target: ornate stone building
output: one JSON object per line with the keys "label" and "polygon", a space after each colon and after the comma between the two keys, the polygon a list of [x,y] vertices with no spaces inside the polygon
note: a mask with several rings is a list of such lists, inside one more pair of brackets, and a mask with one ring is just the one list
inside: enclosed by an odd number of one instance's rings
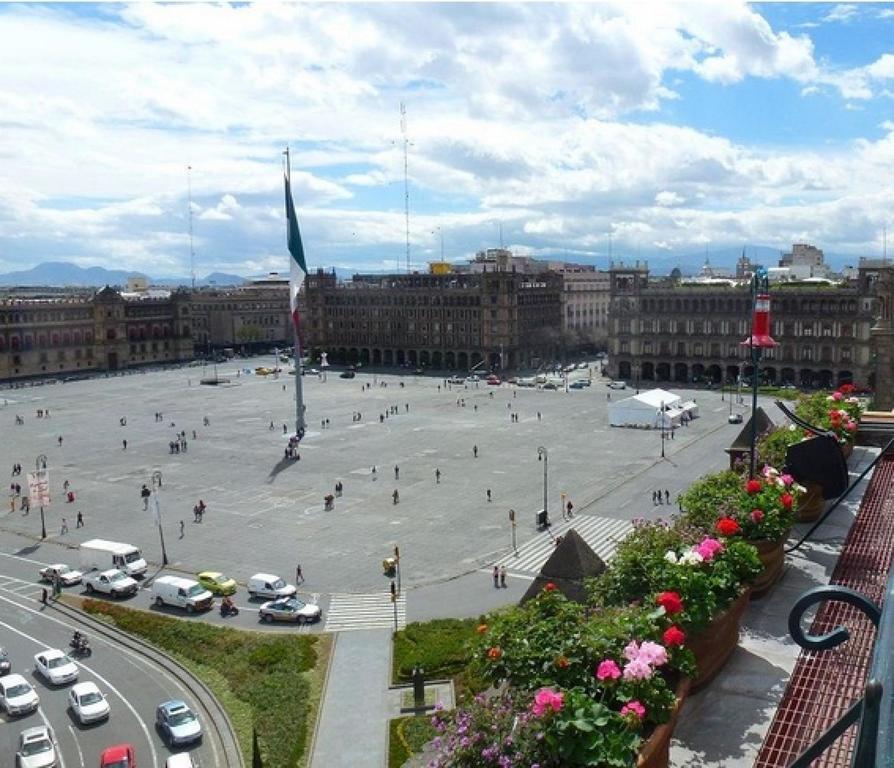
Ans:
{"label": "ornate stone building", "polygon": [[[749,378],[752,372],[747,349],[739,344],[750,334],[751,300],[749,283],[685,284],[669,280],[650,280],[647,265],[611,265],[610,344],[609,375],[633,382],[651,382],[734,381],[740,375]],[[841,285],[809,283],[790,283],[770,287],[772,334],[779,346],[764,352],[759,373],[764,381],[806,387],[828,387],[849,381],[871,385],[874,379],[870,332],[874,319],[874,293],[869,276],[861,272],[860,280]]]}
{"label": "ornate stone building", "polygon": [[556,357],[560,344],[562,320],[562,276],[552,272],[521,273],[504,264],[478,273],[357,275],[349,282],[339,283],[334,274],[320,270],[307,276],[305,283],[304,346],[310,353],[328,352],[329,361],[381,365],[429,366],[436,369],[467,370],[471,368],[502,369],[533,365]]}

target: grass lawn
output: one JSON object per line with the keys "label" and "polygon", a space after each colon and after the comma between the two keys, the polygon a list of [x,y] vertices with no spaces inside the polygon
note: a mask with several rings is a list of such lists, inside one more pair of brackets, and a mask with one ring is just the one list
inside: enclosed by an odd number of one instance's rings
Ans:
{"label": "grass lawn", "polygon": [[85,599],[80,603],[83,610],[149,642],[178,660],[207,685],[226,710],[236,732],[247,765],[251,765],[252,727],[256,728],[265,766],[273,768],[303,768],[307,762],[306,750],[317,715],[331,642],[329,635],[271,634],[222,628],[203,623],[183,620],[130,609],[103,601]]}
{"label": "grass lawn", "polygon": [[430,715],[422,715],[420,716],[410,716],[394,719],[389,722],[389,753],[388,768],[400,768],[412,755],[421,751],[424,745],[437,735],[432,725]]}

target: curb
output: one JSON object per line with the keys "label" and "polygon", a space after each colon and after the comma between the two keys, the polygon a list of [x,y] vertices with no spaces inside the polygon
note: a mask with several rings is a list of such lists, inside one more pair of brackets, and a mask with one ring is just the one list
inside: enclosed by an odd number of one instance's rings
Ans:
{"label": "curb", "polygon": [[49,607],[91,628],[93,632],[127,647],[153,662],[162,666],[194,695],[198,707],[203,710],[207,721],[217,733],[223,752],[224,764],[233,768],[246,768],[238,741],[226,712],[208,687],[182,664],[164,652],[157,649],[146,642],[124,631],[96,619],[81,609],[63,602],[55,601],[47,603]]}
{"label": "curb", "polygon": [[314,754],[318,733],[322,719],[323,711],[330,678],[330,674],[336,652],[340,631],[332,633],[333,638],[328,661],[320,694],[320,701],[317,715],[308,745],[308,759],[306,764],[307,768],[313,768]]}

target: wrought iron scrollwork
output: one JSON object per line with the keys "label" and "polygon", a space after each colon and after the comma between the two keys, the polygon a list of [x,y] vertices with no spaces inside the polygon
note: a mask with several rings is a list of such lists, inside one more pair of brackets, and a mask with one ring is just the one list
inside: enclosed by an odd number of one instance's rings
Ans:
{"label": "wrought iron scrollwork", "polygon": [[835,601],[847,603],[859,609],[878,627],[882,611],[874,602],[852,589],[835,585],[829,585],[811,589],[799,598],[791,609],[788,622],[789,632],[796,643],[806,650],[826,650],[836,647],[849,639],[850,635],[846,628],[839,626],[824,635],[812,635],[803,631],[801,624],[804,614],[815,605],[827,601]]}

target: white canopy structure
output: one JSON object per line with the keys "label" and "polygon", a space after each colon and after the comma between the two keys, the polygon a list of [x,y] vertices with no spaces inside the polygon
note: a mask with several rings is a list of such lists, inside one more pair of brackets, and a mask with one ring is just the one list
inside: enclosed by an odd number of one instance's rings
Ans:
{"label": "white canopy structure", "polygon": [[608,407],[610,426],[656,429],[668,429],[680,425],[683,412],[681,398],[673,393],[659,389],[654,389],[611,403]]}

